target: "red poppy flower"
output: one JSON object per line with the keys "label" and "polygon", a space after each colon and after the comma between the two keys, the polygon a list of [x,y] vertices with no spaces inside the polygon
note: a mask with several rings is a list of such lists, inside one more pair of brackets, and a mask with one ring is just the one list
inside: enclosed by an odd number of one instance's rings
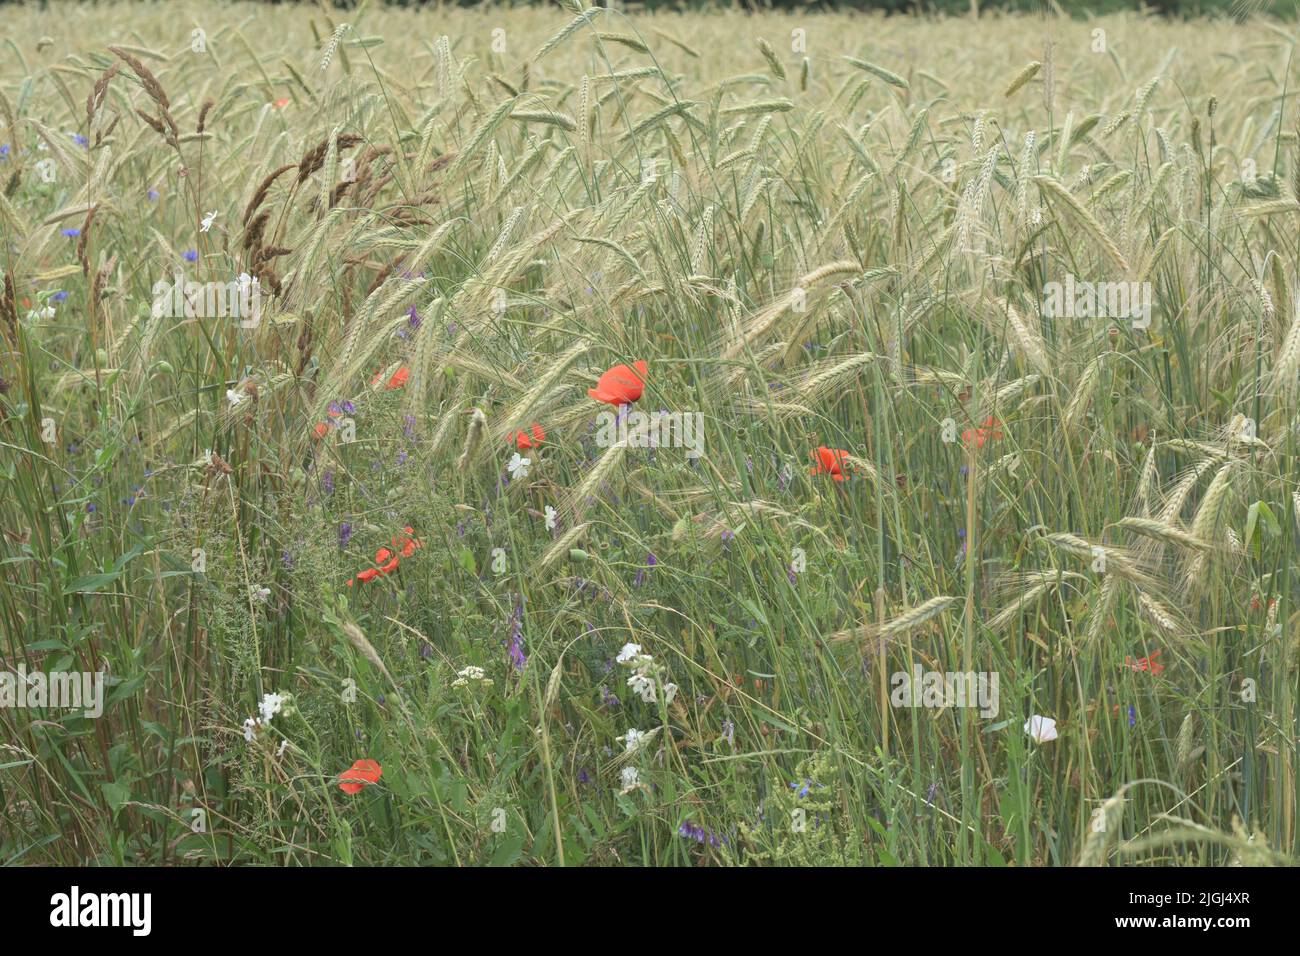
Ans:
{"label": "red poppy flower", "polygon": [[289,98],[282,98],[275,101],[274,105],[277,109],[282,108],[287,105],[291,102]]}
{"label": "red poppy flower", "polygon": [[545,432],[539,424],[534,424],[531,428],[531,435],[521,430],[515,432],[513,439],[518,449],[522,451],[536,447],[543,443],[545,439]]}
{"label": "red poppy flower", "polygon": [[380,548],[376,554],[375,560],[379,567],[380,574],[389,574],[398,567],[400,558],[388,548]]}
{"label": "red poppy flower", "polygon": [[[410,558],[422,544],[414,535],[412,527],[406,526],[402,536],[396,536],[391,539],[391,548],[382,547],[376,552],[374,561],[375,567],[364,569],[346,583],[351,587],[355,581],[368,582],[381,575],[386,575],[397,569],[403,557]],[[394,552],[400,549],[400,555]]]}
{"label": "red poppy flower", "polygon": [[638,400],[643,392],[647,370],[647,362],[642,360],[634,363],[634,369],[622,364],[612,367],[601,376],[595,388],[588,391],[589,396],[599,401],[614,405],[629,404]]}
{"label": "red poppy flower", "polygon": [[417,539],[413,537],[413,530],[410,526],[404,527],[404,533],[401,537],[401,541],[400,546],[398,537],[394,537],[391,542],[393,547],[401,549],[401,557],[407,558],[411,557],[418,548],[423,545]]}
{"label": "red poppy flower", "polygon": [[975,429],[968,429],[963,432],[963,441],[968,447],[973,440],[976,447],[981,449],[989,438],[1002,439],[1000,424],[993,416],[989,416],[985,421],[982,426]]}
{"label": "red poppy flower", "polygon": [[316,438],[321,439],[323,438],[328,434],[329,428],[328,424],[324,422],[320,422],[315,427],[313,431]]}
{"label": "red poppy flower", "polygon": [[809,472],[814,475],[829,474],[838,482],[844,481],[846,477],[844,471],[847,467],[844,463],[850,453],[845,450],[831,449],[821,445],[811,455],[817,463]]}
{"label": "red poppy flower", "polygon": [[[402,388],[407,382],[409,378],[409,368],[405,366],[401,366],[395,371],[384,386],[386,390],[393,390]],[[378,385],[382,376],[382,371],[374,376],[371,382],[372,386]]]}
{"label": "red poppy flower", "polygon": [[340,789],[349,794],[356,794],[370,784],[377,782],[382,775],[382,767],[377,761],[369,759],[359,759],[348,769],[339,774]]}
{"label": "red poppy flower", "polygon": [[1160,656],[1162,651],[1158,650],[1147,657],[1140,658],[1136,662],[1130,657],[1126,657],[1126,665],[1135,672],[1147,671],[1156,676],[1165,669],[1164,665],[1156,661],[1156,658]]}

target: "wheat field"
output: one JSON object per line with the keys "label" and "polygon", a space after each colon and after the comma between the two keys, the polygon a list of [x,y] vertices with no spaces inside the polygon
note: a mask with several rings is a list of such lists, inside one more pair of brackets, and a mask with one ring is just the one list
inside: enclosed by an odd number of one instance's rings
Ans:
{"label": "wheat field", "polygon": [[[561,6],[436,11],[188,3],[10,8],[0,45],[0,671],[0,860],[7,864],[1165,866],[1286,864],[1295,861],[1300,379],[1296,24],[1269,19],[1169,22],[1141,16],[924,19],[773,13],[630,14],[569,0]],[[29,696],[62,673],[103,685],[96,708]]]}

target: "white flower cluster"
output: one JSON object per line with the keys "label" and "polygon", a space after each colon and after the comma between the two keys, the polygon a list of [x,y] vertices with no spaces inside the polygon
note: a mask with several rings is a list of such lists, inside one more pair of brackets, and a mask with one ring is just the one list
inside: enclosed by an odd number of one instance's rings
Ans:
{"label": "white flower cluster", "polygon": [[471,665],[463,669],[457,673],[457,677],[451,684],[452,687],[463,687],[467,686],[472,682],[479,682],[485,687],[490,687],[493,683],[492,679],[486,678],[484,670],[480,667]]}
{"label": "white flower cluster", "polygon": [[639,773],[636,767],[629,766],[623,768],[621,772],[621,778],[622,786],[621,793],[626,794],[639,787]]}
{"label": "white flower cluster", "polygon": [[243,722],[243,729],[245,740],[250,743],[254,741],[259,727],[269,727],[273,717],[279,714],[283,714],[287,716],[291,713],[292,695],[284,694],[268,693],[263,696],[258,706],[259,718],[249,717]]}
{"label": "white flower cluster", "polygon": [[633,672],[626,683],[644,702],[655,703],[657,699],[657,690],[661,690],[664,704],[671,705],[675,698],[678,688],[676,684],[663,680],[665,668],[655,662],[651,655],[643,653],[639,644],[628,643],[623,646],[616,658],[617,663],[631,668]]}

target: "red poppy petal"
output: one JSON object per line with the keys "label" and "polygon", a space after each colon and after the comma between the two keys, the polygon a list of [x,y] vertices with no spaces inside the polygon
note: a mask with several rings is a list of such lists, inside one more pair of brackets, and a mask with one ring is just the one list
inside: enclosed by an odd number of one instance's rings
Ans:
{"label": "red poppy petal", "polygon": [[372,759],[358,759],[350,768],[339,775],[341,780],[361,781],[365,783],[373,783],[378,781],[382,775],[382,766],[376,761]]}

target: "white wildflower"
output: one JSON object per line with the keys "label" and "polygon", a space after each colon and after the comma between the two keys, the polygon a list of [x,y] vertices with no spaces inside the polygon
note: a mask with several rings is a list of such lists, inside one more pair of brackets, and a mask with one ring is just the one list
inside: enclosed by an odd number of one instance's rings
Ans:
{"label": "white wildflower", "polygon": [[531,459],[526,457],[521,457],[516,451],[507,466],[507,470],[514,481],[528,476]]}
{"label": "white wildflower", "polygon": [[644,702],[651,703],[655,702],[655,681],[651,678],[638,673],[628,678],[627,683],[634,693],[638,694]]}
{"label": "white wildflower", "polygon": [[1045,743],[1057,739],[1056,720],[1036,715],[1032,715],[1023,728],[1036,743]]}
{"label": "white wildflower", "polygon": [[639,773],[636,767],[623,767],[621,772],[622,790],[621,792],[625,794],[636,788],[639,784]]}
{"label": "white wildflower", "polygon": [[273,716],[281,711],[284,701],[284,697],[279,694],[270,693],[264,695],[259,705],[259,711],[261,715],[261,722],[265,724],[269,724]]}

